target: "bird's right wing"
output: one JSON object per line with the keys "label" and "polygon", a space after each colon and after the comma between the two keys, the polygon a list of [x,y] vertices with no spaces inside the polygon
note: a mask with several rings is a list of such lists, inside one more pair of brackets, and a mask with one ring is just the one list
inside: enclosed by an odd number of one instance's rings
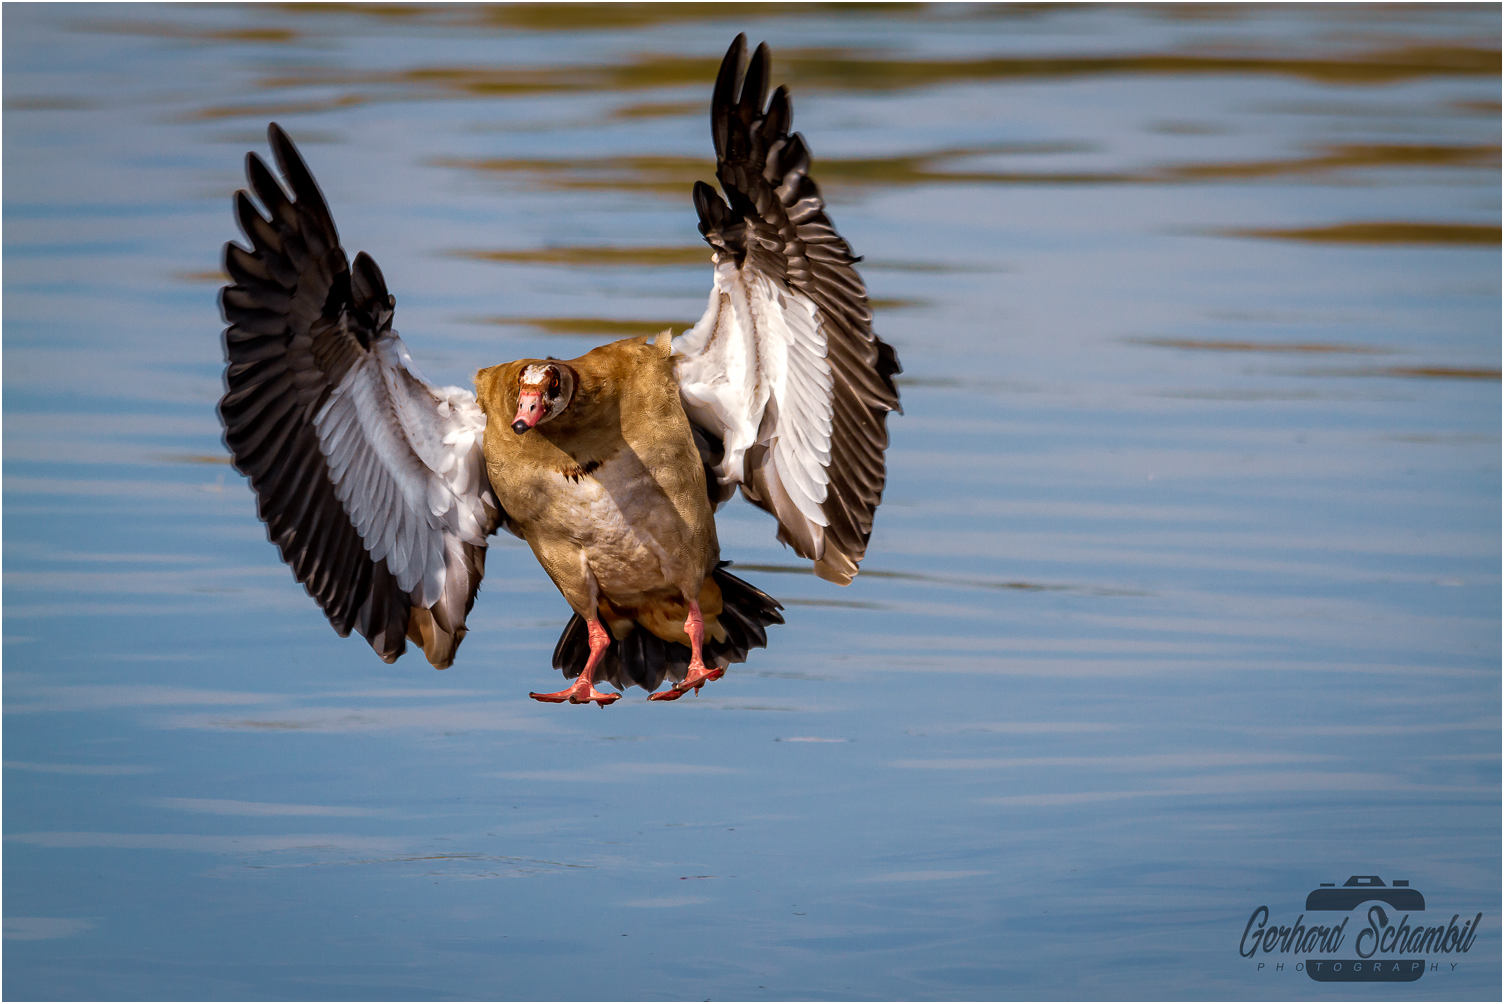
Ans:
{"label": "bird's right wing", "polygon": [[231,280],[219,297],[225,321],[226,391],[218,407],[234,466],[250,479],[269,538],[342,636],[356,629],[388,663],[402,654],[410,637],[438,669],[451,664],[484,570],[487,539],[503,517],[489,483],[482,448],[485,418],[470,390],[432,387],[420,376],[391,324],[394,301],[374,260],[362,253],[349,263],[320,190],[291,140],[273,123],[268,136],[287,189],[254,153],[247,155],[248,182],[266,215],[241,191],[234,197],[238,220],[250,247],[227,243],[223,264]]}
{"label": "bird's right wing", "polygon": [[901,370],[894,349],[874,333],[866,288],[853,266],[858,260],[832,223],[810,171],[810,155],[801,134],[791,133],[792,107],[785,87],[768,97],[770,55],[763,44],[746,60],[744,36],[738,35],[723,60],[712,96],[712,125],[722,197],[702,181],[693,190],[702,234],[713,249],[713,286],[704,316],[673,342],[681,399],[723,499],[738,485],[745,496],[778,519],[778,538],[813,563],[816,574],[843,585],[851,581],[864,555],[886,480],[887,414],[900,406],[894,376]]}

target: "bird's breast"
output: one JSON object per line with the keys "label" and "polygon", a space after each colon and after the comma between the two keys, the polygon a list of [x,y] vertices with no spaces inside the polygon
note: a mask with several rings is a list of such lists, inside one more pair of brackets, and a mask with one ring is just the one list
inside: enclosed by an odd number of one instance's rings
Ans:
{"label": "bird's breast", "polygon": [[605,459],[573,459],[535,469],[526,477],[512,478],[500,494],[505,509],[534,549],[555,552],[564,547],[582,555],[603,593],[623,600],[661,591],[666,587],[704,575],[713,558],[707,554],[702,530],[686,521],[661,482],[632,449],[624,447]]}

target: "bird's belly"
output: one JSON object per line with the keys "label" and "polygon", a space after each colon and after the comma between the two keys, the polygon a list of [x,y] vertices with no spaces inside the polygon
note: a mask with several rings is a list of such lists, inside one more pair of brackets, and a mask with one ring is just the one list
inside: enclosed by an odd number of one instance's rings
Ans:
{"label": "bird's belly", "polygon": [[593,577],[602,596],[620,603],[634,603],[663,592],[676,592],[681,583],[697,590],[699,578],[704,576],[704,556],[693,553],[690,530],[670,500],[630,451],[624,451],[586,474],[574,475],[552,471],[534,485],[530,507],[535,510],[525,534],[530,540],[549,541],[551,549],[562,546],[576,552]]}
{"label": "bird's belly", "polygon": [[630,505],[623,509],[618,500],[603,492],[575,492],[564,510],[571,517],[582,555],[603,594],[625,601],[662,589],[678,578],[673,568],[676,543],[670,522],[664,516],[672,516],[672,508]]}

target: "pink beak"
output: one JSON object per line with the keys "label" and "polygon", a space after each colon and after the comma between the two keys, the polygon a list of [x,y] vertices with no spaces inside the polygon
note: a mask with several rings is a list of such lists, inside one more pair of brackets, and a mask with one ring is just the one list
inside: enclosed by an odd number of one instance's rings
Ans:
{"label": "pink beak", "polygon": [[511,427],[519,435],[535,427],[544,415],[544,411],[541,392],[537,391],[524,390],[519,393],[519,405]]}

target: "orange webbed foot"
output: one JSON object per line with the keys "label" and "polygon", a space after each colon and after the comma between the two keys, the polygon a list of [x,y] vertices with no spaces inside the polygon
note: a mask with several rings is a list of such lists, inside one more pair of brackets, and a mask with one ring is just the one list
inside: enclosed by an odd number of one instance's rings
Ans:
{"label": "orange webbed foot", "polygon": [[604,692],[597,690],[588,679],[581,679],[570,687],[560,691],[548,693],[530,692],[529,696],[535,700],[552,703],[562,703],[567,702],[573,704],[596,703],[603,708],[621,697],[621,693]]}
{"label": "orange webbed foot", "polygon": [[649,700],[662,701],[669,701],[676,700],[691,690],[698,692],[701,686],[705,683],[720,679],[725,673],[724,668],[707,669],[703,666],[691,668],[683,681],[668,690],[656,692],[649,695]]}

